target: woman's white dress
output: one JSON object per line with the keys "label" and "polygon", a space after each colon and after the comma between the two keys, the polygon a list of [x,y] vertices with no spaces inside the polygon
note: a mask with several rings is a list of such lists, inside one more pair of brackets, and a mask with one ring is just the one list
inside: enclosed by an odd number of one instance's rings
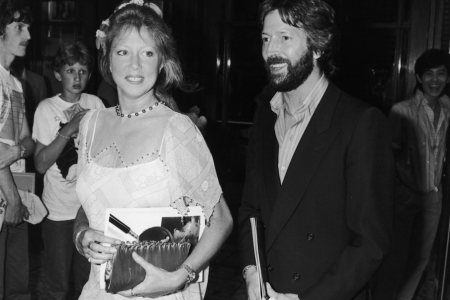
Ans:
{"label": "woman's white dress", "polygon": [[[89,220],[90,227],[103,231],[104,227],[106,208],[175,207],[181,214],[188,210],[188,206],[201,205],[207,221],[213,212],[214,206],[219,200],[222,192],[216,173],[212,157],[202,135],[188,117],[175,112],[160,104],[152,113],[164,116],[161,127],[153,130],[164,130],[162,141],[159,149],[149,149],[145,156],[139,157],[127,166],[122,159],[122,155],[114,143],[100,151],[92,152],[95,147],[97,135],[96,128],[99,114],[105,113],[105,110],[95,110],[87,113],[80,124],[80,140],[78,170],[77,193],[82,206]],[[110,294],[99,288],[99,266],[92,265],[89,279],[79,299],[128,299],[119,295]],[[205,294],[208,276],[208,268],[204,273],[205,282],[193,284],[183,291],[165,296],[158,299],[203,299]],[[150,136],[152,129],[147,129]],[[138,297],[133,299],[142,299]]]}

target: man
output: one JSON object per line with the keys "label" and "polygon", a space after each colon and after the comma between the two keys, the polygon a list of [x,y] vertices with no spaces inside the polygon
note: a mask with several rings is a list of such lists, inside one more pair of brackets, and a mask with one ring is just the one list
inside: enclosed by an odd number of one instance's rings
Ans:
{"label": "man", "polygon": [[378,282],[374,291],[374,299],[385,300],[397,299],[406,300],[412,299],[418,286],[421,277],[429,260],[439,223],[442,206],[442,190],[441,180],[446,148],[446,139],[450,113],[450,99],[443,93],[450,80],[450,59],[448,53],[435,49],[425,51],[415,62],[415,72],[417,81],[415,95],[410,99],[395,104],[390,111],[389,117],[393,134],[393,142],[398,178],[396,189],[394,228],[394,240],[392,249],[379,273]]}
{"label": "man", "polygon": [[[44,76],[28,70],[25,66],[25,61],[23,57],[16,57],[10,67],[11,74],[20,81],[22,88],[25,101],[25,106],[27,121],[30,131],[33,132],[34,116],[35,112],[38,105],[41,101],[47,98],[47,88]],[[33,156],[31,156],[26,159],[26,164],[25,168],[28,172],[32,172],[36,174],[35,190],[35,194],[40,197],[42,195],[43,185],[43,175],[38,173],[35,169]],[[35,235],[41,237],[40,231],[37,231]],[[32,229],[38,230],[41,228],[39,227],[35,227]]]}
{"label": "man", "polygon": [[388,122],[380,111],[347,95],[334,86],[328,79],[335,69],[332,58],[337,36],[333,9],[321,0],[266,0],[261,4],[259,13],[262,24],[262,50],[271,86],[278,91],[269,103],[263,103],[256,112],[248,146],[246,183],[239,215],[240,244],[242,259],[243,275],[246,281],[249,300],[258,299],[258,283],[249,218],[256,217],[264,224],[264,239],[261,256],[265,262],[264,267],[269,297],[274,299],[329,300],[350,300],[358,296],[381,263],[389,248],[391,226],[394,168]]}
{"label": "man", "polygon": [[12,172],[25,172],[24,158],[32,154],[35,146],[31,138],[25,114],[25,103],[20,82],[9,73],[10,65],[16,56],[24,56],[30,36],[29,31],[29,25],[32,20],[29,8],[22,5],[18,0],[2,0],[0,4],[0,79],[2,91],[0,95],[0,190],[1,203],[6,204],[4,222],[0,234],[0,299],[30,299],[30,294],[28,290],[29,267],[28,260],[28,225],[22,221],[28,217],[28,212],[22,202],[12,176]]}

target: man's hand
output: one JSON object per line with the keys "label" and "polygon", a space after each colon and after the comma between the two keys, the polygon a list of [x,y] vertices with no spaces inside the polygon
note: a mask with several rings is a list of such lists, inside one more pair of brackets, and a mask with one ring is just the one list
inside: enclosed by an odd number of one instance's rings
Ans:
{"label": "man's hand", "polygon": [[5,225],[10,225],[14,226],[19,224],[23,222],[23,219],[28,219],[29,217],[29,213],[27,209],[22,203],[20,196],[19,197],[18,201],[8,201],[7,204],[6,208],[4,221]]}
{"label": "man's hand", "polygon": [[297,294],[284,294],[275,292],[269,283],[266,284],[267,290],[267,292],[270,298],[269,300],[300,300]]}
{"label": "man's hand", "polygon": [[247,290],[248,299],[251,300],[260,300],[260,288],[258,274],[256,267],[252,267],[247,270],[245,275]]}
{"label": "man's hand", "polygon": [[0,161],[0,169],[2,169],[6,167],[8,167],[20,158],[20,147],[18,146],[11,146],[5,143],[1,142],[0,143],[0,154],[1,152]]}

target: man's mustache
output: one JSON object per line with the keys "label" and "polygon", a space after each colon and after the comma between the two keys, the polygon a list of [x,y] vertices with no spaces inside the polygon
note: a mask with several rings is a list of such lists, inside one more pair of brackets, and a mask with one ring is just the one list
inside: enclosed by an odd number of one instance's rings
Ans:
{"label": "man's mustache", "polygon": [[269,57],[266,62],[266,65],[269,66],[274,64],[287,63],[289,64],[290,62],[289,60],[281,57],[275,56],[271,56],[273,57]]}

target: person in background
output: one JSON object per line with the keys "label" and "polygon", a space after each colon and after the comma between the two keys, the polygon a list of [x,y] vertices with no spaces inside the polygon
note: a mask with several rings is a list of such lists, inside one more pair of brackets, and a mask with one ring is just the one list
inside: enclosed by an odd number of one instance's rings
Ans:
{"label": "person in background", "polygon": [[[44,76],[33,72],[29,70],[25,67],[25,62],[23,57],[16,57],[10,67],[13,75],[21,81],[24,96],[27,120],[29,126],[32,126],[34,122],[34,117],[35,111],[41,100],[48,98],[47,88]],[[26,160],[26,168],[27,172],[31,172],[36,174],[35,189],[35,194],[41,197],[43,188],[43,176],[35,171],[33,156],[29,156]],[[31,230],[30,239],[38,239],[32,242],[37,242],[41,241],[36,237],[41,236],[40,232],[41,224],[35,227],[28,227]],[[31,231],[35,229],[35,233]],[[30,129],[32,133],[32,128],[30,128]]]}
{"label": "person in background", "polygon": [[262,53],[271,87],[277,91],[270,102],[261,101],[255,115],[247,152],[246,180],[239,215],[239,242],[243,271],[249,300],[260,299],[258,275],[249,218],[256,217],[260,223],[261,237],[261,253],[268,294],[271,299],[338,300],[363,299],[365,287],[389,251],[391,233],[394,174],[394,163],[388,122],[381,111],[344,93],[329,80],[335,69],[333,57],[338,34],[334,18],[334,10],[323,0],[264,0],[260,6],[259,15],[262,26]]}
{"label": "person in background", "polygon": [[0,299],[30,299],[31,295],[28,289],[29,271],[28,246],[28,224],[22,221],[29,217],[29,212],[23,204],[13,178],[12,172],[25,172],[25,158],[33,154],[35,144],[31,138],[26,115],[25,102],[20,81],[10,74],[10,67],[15,57],[22,57],[26,55],[26,49],[30,38],[29,27],[32,22],[32,18],[30,10],[23,2],[14,0],[1,0],[0,5],[0,140],[0,214],[4,212],[3,227],[0,222]]}
{"label": "person in background", "polygon": [[54,75],[62,85],[62,93],[42,101],[37,108],[35,115],[32,138],[36,141],[36,149],[34,157],[36,170],[44,176],[44,188],[42,198],[49,211],[49,216],[42,222],[42,235],[44,246],[45,292],[45,299],[65,299],[69,290],[69,281],[72,262],[74,267],[74,292],[76,300],[89,276],[90,264],[76,251],[71,238],[74,226],[74,220],[80,205],[75,189],[77,179],[76,172],[79,148],[78,134],[80,121],[89,109],[97,109],[104,108],[102,101],[96,96],[83,93],[91,74],[93,66],[93,58],[85,45],[80,42],[61,44],[53,60]]}
{"label": "person in background", "polygon": [[[161,10],[150,1],[123,1],[97,33],[100,46],[100,69],[104,79],[117,86],[119,103],[116,107],[87,113],[81,124],[81,154],[78,164],[79,175],[77,185],[77,193],[82,206],[77,216],[77,225],[74,231],[74,241],[78,249],[91,263],[91,275],[79,299],[126,299],[130,297],[146,297],[166,299],[203,299],[208,279],[208,262],[219,249],[232,230],[232,218],[222,193],[211,154],[200,131],[188,117],[173,110],[173,100],[170,94],[171,89],[177,87],[187,90],[191,88],[185,84],[171,31],[162,18]],[[174,207],[183,217],[190,206],[202,206],[207,224],[197,245],[177,270],[170,272],[155,267],[133,252],[133,258],[146,272],[145,280],[132,288],[113,294],[100,289],[98,272],[101,264],[111,260],[119,240],[103,235],[106,208],[131,208]],[[203,282],[193,282],[199,271],[203,271]]]}
{"label": "person in background", "polygon": [[398,180],[396,186],[394,224],[394,244],[388,257],[379,272],[376,285],[373,291],[373,298],[379,300],[409,300],[413,298],[422,275],[429,260],[439,223],[442,206],[442,189],[441,180],[446,148],[446,139],[450,115],[450,101],[444,92],[450,80],[450,58],[448,53],[437,49],[431,49],[424,52],[416,61],[415,66],[416,86],[414,96],[407,100],[395,104],[390,110],[389,117],[393,134],[393,149],[395,157]]}

